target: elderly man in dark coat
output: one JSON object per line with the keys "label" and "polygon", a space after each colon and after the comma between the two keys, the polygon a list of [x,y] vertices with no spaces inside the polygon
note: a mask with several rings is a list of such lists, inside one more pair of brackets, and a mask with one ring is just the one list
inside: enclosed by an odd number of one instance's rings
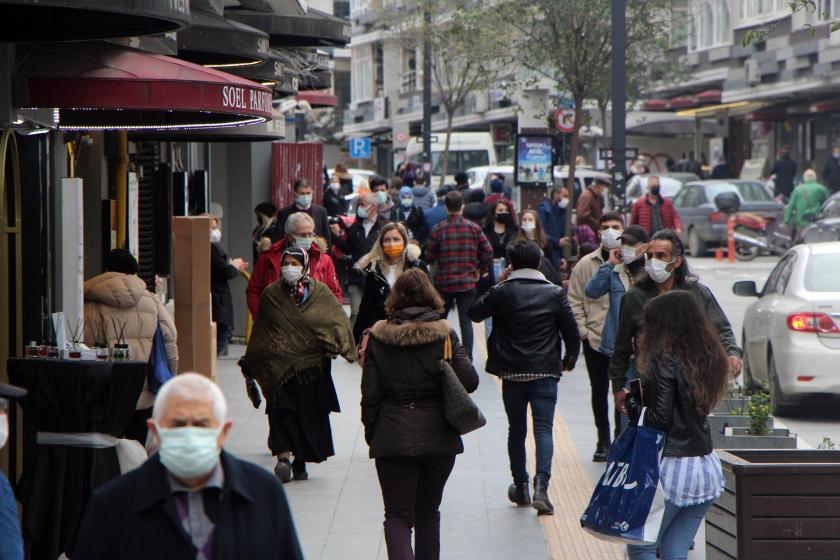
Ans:
{"label": "elderly man in dark coat", "polygon": [[129,560],[134,559],[201,560],[254,559],[299,560],[303,557],[282,485],[265,469],[238,459],[221,449],[232,423],[226,420],[226,402],[218,386],[200,374],[181,374],[165,384],[158,393],[149,427],[161,451],[138,468],[104,485],[95,492],[88,505],[79,531],[73,559],[96,560]]}

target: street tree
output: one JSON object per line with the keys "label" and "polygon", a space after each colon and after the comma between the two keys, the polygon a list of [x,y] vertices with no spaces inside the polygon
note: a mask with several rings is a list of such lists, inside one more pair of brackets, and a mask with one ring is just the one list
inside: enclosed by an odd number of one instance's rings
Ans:
{"label": "street tree", "polygon": [[[573,193],[575,165],[580,146],[580,129],[583,124],[583,110],[585,101],[595,101],[604,110],[609,100],[612,46],[611,37],[611,0],[510,0],[505,4],[509,14],[504,18],[517,29],[517,41],[511,48],[518,62],[534,75],[547,79],[556,87],[557,91],[573,100],[575,108],[575,121],[571,139],[568,188]],[[673,0],[627,0],[626,43],[627,90],[629,94],[640,94],[655,84],[666,66],[664,62],[668,39]]]}
{"label": "street tree", "polygon": [[388,32],[391,39],[399,41],[405,49],[418,50],[427,39],[431,49],[432,83],[446,117],[445,140],[440,173],[442,185],[449,171],[450,142],[455,113],[462,108],[470,95],[487,91],[508,71],[507,67],[512,58],[510,48],[511,36],[503,19],[504,12],[494,5],[484,5],[474,0],[403,0],[399,2],[387,2],[377,14],[377,25]]}

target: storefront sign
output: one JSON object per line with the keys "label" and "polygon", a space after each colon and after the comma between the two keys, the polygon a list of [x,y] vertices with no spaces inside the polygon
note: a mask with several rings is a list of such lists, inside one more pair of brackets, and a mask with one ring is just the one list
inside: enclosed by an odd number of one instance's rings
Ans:
{"label": "storefront sign", "polygon": [[272,98],[270,93],[265,91],[259,91],[238,86],[224,86],[222,89],[222,107],[229,108],[243,109],[258,112],[271,112],[272,104]]}

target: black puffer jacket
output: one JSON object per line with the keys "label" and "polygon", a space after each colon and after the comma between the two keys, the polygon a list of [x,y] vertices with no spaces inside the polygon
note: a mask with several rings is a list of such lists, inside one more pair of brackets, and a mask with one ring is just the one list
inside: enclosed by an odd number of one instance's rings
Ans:
{"label": "black puffer jacket", "polygon": [[497,375],[513,373],[546,374],[559,377],[562,371],[559,338],[561,334],[566,348],[562,364],[572,368],[580,351],[580,340],[577,326],[565,294],[561,288],[551,283],[537,271],[532,269],[522,269],[512,273],[509,278],[493,287],[473,304],[468,314],[472,322],[480,322],[493,316],[493,327],[489,342],[486,372]]}
{"label": "black puffer jacket", "polygon": [[444,339],[449,335],[452,339],[453,358],[450,364],[469,393],[478,387],[478,375],[447,321],[438,319],[439,314],[427,308],[411,308],[398,313],[399,316],[416,320],[381,321],[374,325],[367,348],[362,379],[362,420],[371,458],[453,455],[464,452],[460,435],[446,421],[443,409],[440,364],[444,350]]}
{"label": "black puffer jacket", "polygon": [[[655,359],[651,365],[651,374],[644,383],[644,397],[649,406],[645,414],[644,425],[665,431],[667,436],[664,452],[665,456],[678,457],[687,457],[704,456],[710,453],[713,449],[710,430],[706,415],[700,414],[691,402],[686,392],[682,376],[682,366],[678,362],[670,361],[661,364]],[[627,401],[628,416],[635,425],[637,423],[643,407],[642,403],[632,396],[628,396]]]}

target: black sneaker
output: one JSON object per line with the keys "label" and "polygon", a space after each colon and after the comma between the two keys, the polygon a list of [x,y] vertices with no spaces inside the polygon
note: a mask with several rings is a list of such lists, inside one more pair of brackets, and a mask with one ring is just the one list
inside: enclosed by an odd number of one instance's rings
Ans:
{"label": "black sneaker", "polygon": [[281,482],[288,483],[292,478],[292,469],[290,461],[287,457],[278,458],[277,464],[274,469],[275,474]]}
{"label": "black sneaker", "polygon": [[300,461],[296,459],[292,464],[292,472],[294,480],[300,480],[298,481],[308,480],[308,473],[304,461]]}
{"label": "black sneaker", "polygon": [[592,461],[595,462],[606,462],[607,460],[610,445],[608,444],[599,443],[596,448]]}
{"label": "black sneaker", "polygon": [[519,484],[514,483],[509,486],[508,493],[508,497],[510,501],[519,506],[526,506],[531,504],[531,500],[528,482],[525,483]]}
{"label": "black sneaker", "polygon": [[543,477],[538,475],[534,479],[534,491],[531,505],[536,509],[539,515],[553,515],[554,509],[548,497],[548,481]]}

